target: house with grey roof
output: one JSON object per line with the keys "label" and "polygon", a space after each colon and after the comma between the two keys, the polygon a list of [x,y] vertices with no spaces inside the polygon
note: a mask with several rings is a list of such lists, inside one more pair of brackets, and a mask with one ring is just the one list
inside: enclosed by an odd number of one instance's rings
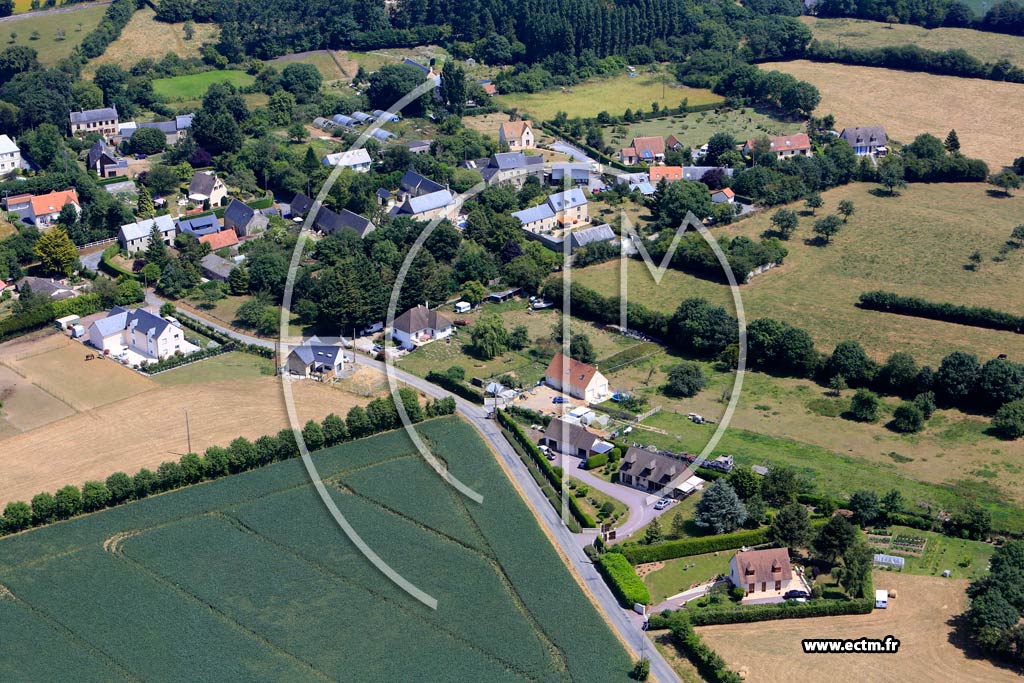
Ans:
{"label": "house with grey roof", "polygon": [[448,188],[420,174],[410,170],[405,173],[400,181],[398,194],[400,200],[404,200],[406,195],[419,196],[443,190]]}
{"label": "house with grey roof", "polygon": [[118,113],[116,107],[110,107],[90,110],[74,111],[69,113],[70,128],[73,135],[78,136],[93,133],[98,133],[104,136],[112,136],[118,134]]}
{"label": "house with grey roof", "polygon": [[544,170],[543,157],[539,155],[526,155],[523,151],[498,153],[489,158],[462,162],[459,166],[479,171],[485,182],[490,185],[499,184],[510,184],[520,189],[529,177],[542,178]]}
{"label": "house with grey roof", "polygon": [[177,221],[178,232],[192,235],[197,238],[208,235],[220,232],[221,228],[221,224],[218,218],[213,213],[189,219],[181,219]]}
{"label": "house with grey roof", "polygon": [[593,244],[601,242],[608,242],[615,241],[617,237],[614,231],[609,224],[603,224],[574,231],[569,235],[571,250],[573,252],[580,248]]}
{"label": "house with grey roof", "polygon": [[604,440],[597,434],[591,431],[581,424],[560,418],[554,418],[549,424],[539,442],[539,446],[544,446],[555,452],[584,459],[594,455],[608,453],[613,450],[614,445]]}
{"label": "house with grey roof", "polygon": [[549,234],[558,229],[570,229],[575,225],[589,222],[588,200],[582,190],[577,187],[570,190],[551,194],[544,203],[512,214],[520,221],[522,227],[527,233],[542,234]]}
{"label": "house with grey roof", "polygon": [[148,361],[158,361],[179,353],[186,354],[198,350],[195,346],[186,341],[182,329],[174,318],[164,318],[145,309],[127,309],[116,305],[104,318],[96,320],[89,328],[88,334],[89,343],[106,355],[120,356],[124,351],[130,351]]}
{"label": "house with grey roof", "polygon": [[221,205],[227,197],[227,188],[224,182],[217,176],[215,170],[196,171],[191,181],[188,190],[188,199],[197,203],[201,203],[210,207],[216,207]]}
{"label": "house with grey roof", "polygon": [[26,164],[17,145],[15,140],[6,135],[0,135],[0,177],[6,176],[20,169],[27,168]]}
{"label": "house with grey roof", "polygon": [[116,154],[116,152],[101,139],[96,141],[87,154],[87,168],[96,172],[100,178],[122,177],[128,175],[128,160]]}
{"label": "house with grey roof", "polygon": [[407,196],[405,201],[392,207],[389,213],[392,216],[404,216],[421,221],[429,221],[439,216],[454,221],[457,213],[457,204],[454,196],[447,188],[419,196]]}
{"label": "house with grey roof", "polygon": [[224,230],[233,229],[239,237],[254,235],[264,231],[268,223],[267,217],[237,199],[232,199],[223,215]]}
{"label": "house with grey roof", "polygon": [[640,490],[659,493],[667,497],[682,498],[702,489],[706,481],[693,474],[691,463],[663,452],[631,446],[621,460],[618,471],[620,483]]}
{"label": "house with grey roof", "polygon": [[570,184],[575,185],[588,185],[591,177],[591,169],[589,164],[585,163],[563,162],[558,162],[551,164],[549,175],[549,181],[553,184],[561,186],[565,183],[567,178]]}
{"label": "house with grey roof", "polygon": [[417,305],[395,318],[391,330],[391,334],[394,340],[407,350],[411,350],[419,346],[432,341],[448,337],[455,332],[454,323],[444,315],[423,305]]}
{"label": "house with grey roof", "polygon": [[134,223],[125,224],[120,227],[117,238],[121,248],[131,253],[135,253],[145,249],[149,246],[152,229],[155,225],[168,247],[172,245],[177,232],[176,226],[172,218],[168,215],[162,215],[154,218],[141,220]]}
{"label": "house with grey roof", "polygon": [[867,126],[863,127],[844,128],[838,136],[849,143],[857,156],[884,156],[887,152],[887,135],[883,126]]}
{"label": "house with grey roof", "polygon": [[325,207],[321,207],[314,220],[313,227],[324,235],[334,234],[342,230],[353,230],[360,238],[364,237],[375,229],[375,225],[368,219],[346,209],[342,209],[341,212],[335,212]]}
{"label": "house with grey roof", "polygon": [[214,280],[222,282],[227,282],[231,272],[236,266],[235,262],[224,258],[214,253],[209,253],[201,259],[200,266],[203,276],[210,280]]}
{"label": "house with grey roof", "polygon": [[292,217],[304,217],[309,213],[313,206],[314,200],[303,193],[297,192],[294,196],[289,204],[289,215]]}
{"label": "house with grey roof", "polygon": [[342,373],[345,369],[346,359],[343,348],[340,344],[329,344],[314,336],[289,351],[284,368],[292,375],[322,381],[328,380]]}

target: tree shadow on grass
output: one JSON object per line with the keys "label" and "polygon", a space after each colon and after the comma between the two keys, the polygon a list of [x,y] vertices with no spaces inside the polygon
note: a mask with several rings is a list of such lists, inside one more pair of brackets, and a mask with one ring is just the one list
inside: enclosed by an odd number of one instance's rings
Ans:
{"label": "tree shadow on grass", "polygon": [[1013,198],[1014,195],[1008,192],[1002,190],[994,189],[987,189],[986,193],[990,198],[1001,199],[1008,199]]}
{"label": "tree shadow on grass", "polygon": [[808,246],[817,247],[824,247],[829,246],[830,242],[829,242],[819,235],[814,237],[804,239],[804,244]]}
{"label": "tree shadow on grass", "polygon": [[961,651],[967,659],[976,660],[985,660],[993,666],[1013,672],[1019,675],[1024,675],[1024,666],[1013,662],[989,657],[971,639],[969,627],[965,614],[959,614],[948,619],[945,624],[951,628],[947,637],[948,642]]}
{"label": "tree shadow on grass", "polygon": [[880,198],[897,198],[901,196],[901,192],[892,191],[882,188],[873,188],[868,191],[872,196]]}

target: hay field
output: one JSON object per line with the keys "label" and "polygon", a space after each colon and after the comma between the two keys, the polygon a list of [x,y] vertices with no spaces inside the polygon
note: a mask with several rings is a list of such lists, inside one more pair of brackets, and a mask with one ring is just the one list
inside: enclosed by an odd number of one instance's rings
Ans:
{"label": "hay field", "polygon": [[[875,587],[881,589],[898,589],[898,598],[889,601],[889,608],[866,615],[813,618],[705,627],[697,629],[706,644],[721,655],[733,670],[745,672],[747,683],[786,683],[799,680],[820,680],[825,665],[830,680],[875,683],[903,681],[932,681],[953,680],[992,683],[1020,681],[1020,677],[1010,669],[998,667],[983,659],[970,657],[958,646],[951,619],[961,613],[966,605],[966,581],[883,572],[874,572]],[[884,638],[889,634],[901,641],[896,654],[804,654],[800,643],[803,638]]]}
{"label": "hay field", "polygon": [[821,91],[822,101],[815,115],[834,114],[838,129],[849,126],[884,125],[891,139],[904,143],[911,142],[917,134],[929,132],[943,139],[951,128],[957,130],[964,154],[984,159],[994,171],[1021,155],[1020,147],[1014,144],[1014,132],[1019,129],[1020,112],[1024,110],[1024,84],[1018,84],[907,72],[879,68],[799,61],[761,64],[761,69],[782,71],[813,84]]}
{"label": "hay field", "polygon": [[[624,74],[604,79],[591,80],[560,90],[549,90],[536,93],[518,93],[494,96],[494,100],[501,108],[517,107],[521,115],[543,121],[553,119],[558,111],[565,111],[569,117],[592,117],[605,110],[614,115],[620,115],[627,109],[650,111],[652,103],[656,101],[664,107],[677,107],[684,98],[692,106],[723,101],[721,97],[706,90],[674,85],[674,79],[667,74],[638,73],[636,77],[630,78]],[[667,86],[660,81],[661,77],[667,78]]]}
{"label": "hay field", "polygon": [[325,81],[343,80],[348,81],[355,75],[358,65],[352,67],[351,73],[347,73],[343,65],[355,64],[348,59],[345,51],[317,50],[308,52],[288,54],[266,62],[281,71],[291,63],[299,63],[310,64],[317,68]]}
{"label": "hay field", "polygon": [[89,62],[82,71],[90,76],[99,65],[110,63],[127,68],[144,58],[150,58],[158,61],[164,57],[168,52],[172,52],[183,58],[198,57],[202,43],[216,41],[219,35],[219,28],[212,24],[194,23],[194,37],[186,42],[183,33],[183,24],[172,24],[155,21],[155,11],[146,7],[137,11],[121,33],[120,37],[109,46],[103,55]]}
{"label": "hay field", "polygon": [[[15,46],[25,46],[36,50],[41,63],[45,65],[54,65],[60,60],[70,55],[73,48],[80,44],[86,35],[100,23],[106,9],[104,5],[97,6],[83,5],[71,11],[42,15],[31,13],[9,19],[0,24],[0,49]],[[59,40],[56,33],[60,30],[64,32],[64,38]],[[33,33],[38,33],[38,39],[32,39]],[[10,34],[17,33],[16,38],[12,40]]]}
{"label": "hay field", "polygon": [[1005,59],[1018,66],[1024,66],[1024,37],[960,28],[946,28],[926,29],[920,26],[905,24],[895,24],[890,28],[887,23],[848,18],[829,19],[807,16],[799,18],[807,24],[817,40],[838,43],[845,47],[858,48],[873,48],[906,45],[915,45],[924,49],[939,51],[961,49],[981,61],[994,62]]}
{"label": "hay field", "polygon": [[[862,291],[882,289],[933,300],[989,307],[1024,315],[1024,281],[1019,277],[1024,263],[1022,250],[1011,251],[1002,264],[990,261],[1024,215],[1024,194],[1008,199],[990,197],[984,184],[914,184],[894,198],[873,196],[874,185],[855,183],[823,193],[825,203],[817,217],[833,212],[841,199],[853,200],[856,212],[829,247],[807,245],[815,217],[802,216],[797,231],[785,245],[790,252],[783,265],[759,276],[740,289],[748,320],[769,316],[808,329],[819,348],[829,353],[837,342],[847,339],[857,340],[878,360],[897,350],[911,351],[920,362],[935,365],[952,350],[967,349],[987,359],[1003,353],[1024,361],[1024,337],[1016,334],[863,310],[855,306]],[[674,311],[683,298],[701,296],[734,311],[728,286],[669,269],[656,289],[645,264],[632,259],[628,265],[629,286],[639,301],[657,310]],[[619,293],[618,260],[573,271],[575,280],[608,296]],[[729,227],[714,229],[714,234],[758,236],[770,227],[771,211],[764,211]],[[985,261],[976,273],[963,268],[974,249],[982,253]],[[802,203],[791,207],[803,212]]]}

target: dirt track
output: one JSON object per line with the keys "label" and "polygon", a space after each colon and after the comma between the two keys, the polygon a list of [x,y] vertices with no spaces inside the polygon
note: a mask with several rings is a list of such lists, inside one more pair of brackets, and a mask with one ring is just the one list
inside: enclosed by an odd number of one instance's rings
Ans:
{"label": "dirt track", "polygon": [[[955,631],[949,620],[965,609],[967,581],[875,572],[875,584],[878,589],[898,589],[898,599],[890,600],[888,609],[874,611],[871,615],[831,617],[706,627],[698,629],[707,644],[722,656],[734,670],[745,671],[747,683],[790,683],[794,681],[862,681],[866,683],[903,683],[925,681],[1020,682],[1018,674],[980,659],[972,659],[949,640]],[[898,654],[803,654],[800,641],[804,638],[883,638],[890,634],[901,641]]]}

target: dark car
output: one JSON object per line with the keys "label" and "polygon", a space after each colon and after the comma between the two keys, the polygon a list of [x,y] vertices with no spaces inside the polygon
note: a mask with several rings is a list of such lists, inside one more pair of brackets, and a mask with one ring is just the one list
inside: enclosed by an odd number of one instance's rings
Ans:
{"label": "dark car", "polygon": [[790,590],[784,594],[784,599],[806,599],[810,597],[810,594],[805,591],[801,590]]}

